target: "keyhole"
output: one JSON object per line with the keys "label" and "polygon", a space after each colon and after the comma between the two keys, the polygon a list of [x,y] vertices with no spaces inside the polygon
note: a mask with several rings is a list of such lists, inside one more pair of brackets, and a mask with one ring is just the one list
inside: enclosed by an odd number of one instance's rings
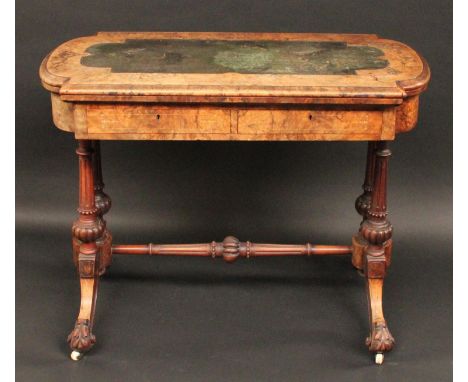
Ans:
{"label": "keyhole", "polygon": [[160,115],[158,113],[156,116],[157,121],[158,120],[160,119]]}
{"label": "keyhole", "polygon": [[312,121],[312,116],[310,113],[308,117],[310,121],[311,119]]}

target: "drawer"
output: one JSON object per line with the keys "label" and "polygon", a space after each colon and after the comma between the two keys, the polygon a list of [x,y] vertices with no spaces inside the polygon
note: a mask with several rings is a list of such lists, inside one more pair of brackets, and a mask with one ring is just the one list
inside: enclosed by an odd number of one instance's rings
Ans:
{"label": "drawer", "polygon": [[87,127],[88,133],[93,134],[130,134],[134,133],[149,134],[153,133],[166,134],[184,134],[191,133],[214,134],[230,133],[230,110],[219,108],[172,107],[148,105],[149,106],[141,105],[142,106],[132,105],[127,106],[121,105],[88,105],[86,113]]}
{"label": "drawer", "polygon": [[328,134],[348,135],[359,134],[380,135],[382,131],[383,121],[383,112],[379,110],[292,110],[267,109],[248,109],[239,111],[238,116],[238,130],[239,134]]}

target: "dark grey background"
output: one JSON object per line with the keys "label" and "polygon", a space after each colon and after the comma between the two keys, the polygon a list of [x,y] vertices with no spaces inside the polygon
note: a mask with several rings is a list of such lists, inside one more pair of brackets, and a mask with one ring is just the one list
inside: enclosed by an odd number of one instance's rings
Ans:
{"label": "dark grey background", "polygon": [[[452,5],[450,1],[344,1],[340,0],[304,1],[88,1],[17,1],[16,113],[17,148],[16,364],[18,381],[364,381],[447,381],[451,379],[452,353]],[[70,227],[77,214],[77,168],[73,135],[59,131],[52,125],[49,95],[39,84],[38,67],[43,57],[61,42],[102,30],[254,31],[372,33],[405,42],[426,56],[433,74],[429,90],[422,96],[418,127],[392,144],[389,207],[394,227],[394,261],[386,280],[385,311],[397,344],[382,367],[375,367],[363,343],[367,333],[367,312],[363,280],[352,268],[348,258],[244,259],[232,265],[206,259],[117,257],[100,286],[95,328],[98,344],[81,363],[70,362],[65,337],[72,328],[79,304],[79,286],[71,260]],[[114,205],[107,218],[116,242],[207,242],[233,233],[242,240],[277,242],[349,243],[360,222],[353,206],[363,179],[366,143],[103,142],[105,183]]]}

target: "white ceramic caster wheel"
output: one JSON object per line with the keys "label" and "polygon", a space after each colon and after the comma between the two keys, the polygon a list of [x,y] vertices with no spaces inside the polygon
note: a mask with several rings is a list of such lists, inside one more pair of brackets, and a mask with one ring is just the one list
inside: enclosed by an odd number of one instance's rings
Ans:
{"label": "white ceramic caster wheel", "polygon": [[382,353],[376,353],[375,358],[375,363],[379,365],[383,364],[384,358],[384,354]]}
{"label": "white ceramic caster wheel", "polygon": [[78,351],[75,350],[71,352],[70,357],[71,359],[75,361],[79,361],[83,357],[83,353],[82,353]]}

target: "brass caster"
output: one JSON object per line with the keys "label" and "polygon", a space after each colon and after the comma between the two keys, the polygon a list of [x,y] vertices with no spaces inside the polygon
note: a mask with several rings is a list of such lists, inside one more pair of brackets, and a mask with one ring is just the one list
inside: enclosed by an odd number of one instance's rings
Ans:
{"label": "brass caster", "polygon": [[78,361],[82,359],[84,354],[78,351],[75,350],[71,352],[70,357],[73,361]]}
{"label": "brass caster", "polygon": [[382,353],[376,353],[375,356],[375,363],[378,365],[382,365],[384,361],[384,354]]}

